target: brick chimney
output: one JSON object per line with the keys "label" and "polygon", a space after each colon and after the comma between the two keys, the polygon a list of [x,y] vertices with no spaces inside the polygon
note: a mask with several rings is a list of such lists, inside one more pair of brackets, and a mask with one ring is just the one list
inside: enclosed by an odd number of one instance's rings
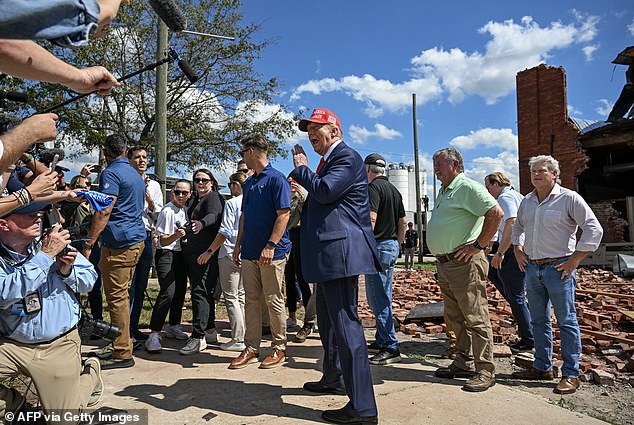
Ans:
{"label": "brick chimney", "polygon": [[551,155],[560,162],[562,186],[572,189],[577,191],[576,176],[584,170],[589,159],[583,151],[578,141],[579,131],[568,115],[567,108],[566,79],[565,70],[561,67],[553,67],[542,64],[536,67],[519,72],[516,77],[518,122],[518,143],[520,192],[525,194],[533,190],[530,180],[528,161],[531,157],[538,155]]}

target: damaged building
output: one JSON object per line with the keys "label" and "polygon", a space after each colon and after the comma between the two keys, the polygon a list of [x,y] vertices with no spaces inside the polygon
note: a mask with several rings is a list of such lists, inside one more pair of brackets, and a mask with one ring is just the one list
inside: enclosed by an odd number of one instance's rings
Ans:
{"label": "damaged building", "polygon": [[519,72],[516,77],[517,91],[519,170],[520,182],[520,191],[525,194],[532,190],[528,165],[530,157],[543,154],[552,155],[560,162],[562,186],[575,190],[583,196],[595,213],[604,228],[604,235],[600,249],[587,258],[585,262],[591,264],[612,265],[614,257],[618,252],[631,254],[634,249],[634,119],[625,119],[615,123],[591,122],[570,117],[568,111],[565,70],[561,67],[542,65]]}

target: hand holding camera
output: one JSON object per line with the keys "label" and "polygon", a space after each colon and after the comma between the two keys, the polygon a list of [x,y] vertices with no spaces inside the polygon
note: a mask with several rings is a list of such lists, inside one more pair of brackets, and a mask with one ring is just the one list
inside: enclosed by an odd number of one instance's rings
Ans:
{"label": "hand holding camera", "polygon": [[43,237],[42,244],[42,251],[52,258],[55,258],[64,251],[71,242],[70,233],[58,224],[55,224],[47,235]]}

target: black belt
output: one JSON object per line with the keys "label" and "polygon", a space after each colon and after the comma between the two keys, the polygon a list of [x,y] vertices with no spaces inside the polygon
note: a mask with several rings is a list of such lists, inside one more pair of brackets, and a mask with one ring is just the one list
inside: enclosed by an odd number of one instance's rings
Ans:
{"label": "black belt", "polygon": [[55,337],[50,340],[42,342],[38,342],[37,344],[49,344],[57,340],[66,336],[77,329],[77,325],[76,323],[73,327],[64,333],[61,334]]}

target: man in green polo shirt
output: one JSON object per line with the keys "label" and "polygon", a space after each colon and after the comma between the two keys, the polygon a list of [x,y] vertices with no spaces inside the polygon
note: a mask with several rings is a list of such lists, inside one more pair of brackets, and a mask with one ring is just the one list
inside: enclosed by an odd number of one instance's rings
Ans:
{"label": "man in green polo shirt", "polygon": [[[462,390],[477,392],[484,391],[495,384],[493,357],[493,339],[486,294],[488,263],[483,251],[496,232],[503,215],[503,211],[485,187],[464,175],[464,164],[460,152],[452,148],[446,148],[436,152],[433,157],[435,174],[442,184],[427,229],[427,243],[430,250],[437,258],[438,281],[443,295],[446,315],[454,329],[457,337],[456,356],[451,366],[436,369],[435,376],[451,379],[462,377],[469,378]],[[472,367],[475,362],[475,373]],[[469,356],[472,348],[473,356]]]}

